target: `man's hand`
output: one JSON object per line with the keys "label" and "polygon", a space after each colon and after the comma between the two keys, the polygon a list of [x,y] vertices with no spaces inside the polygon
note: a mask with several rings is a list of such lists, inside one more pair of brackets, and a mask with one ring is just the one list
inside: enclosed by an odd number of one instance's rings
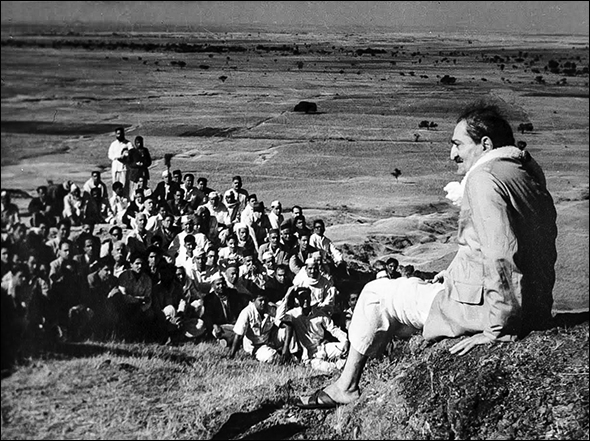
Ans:
{"label": "man's hand", "polygon": [[449,349],[450,353],[453,354],[463,355],[470,351],[474,346],[479,345],[488,344],[494,341],[482,333],[479,333],[466,338],[456,344]]}
{"label": "man's hand", "polygon": [[343,359],[347,358],[350,347],[350,342],[348,341],[346,341],[343,347],[343,350],[341,356],[340,354],[340,358],[344,358]]}
{"label": "man's hand", "polygon": [[446,270],[443,270],[438,273],[432,278],[430,282],[433,283],[443,283],[446,272]]}
{"label": "man's hand", "polygon": [[213,327],[212,335],[217,339],[221,338],[221,337],[223,334],[223,330],[219,325],[215,324]]}

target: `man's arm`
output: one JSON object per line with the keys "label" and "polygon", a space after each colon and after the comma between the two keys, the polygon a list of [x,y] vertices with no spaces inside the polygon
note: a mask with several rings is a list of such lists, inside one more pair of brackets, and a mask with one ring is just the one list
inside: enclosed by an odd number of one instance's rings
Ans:
{"label": "man's arm", "polygon": [[229,358],[234,358],[240,347],[243,339],[242,335],[235,334],[233,338],[232,345],[230,351]]}

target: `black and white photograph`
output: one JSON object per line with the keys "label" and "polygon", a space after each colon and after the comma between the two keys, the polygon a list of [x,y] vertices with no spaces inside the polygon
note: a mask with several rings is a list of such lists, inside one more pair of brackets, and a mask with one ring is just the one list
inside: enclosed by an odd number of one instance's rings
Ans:
{"label": "black and white photograph", "polygon": [[589,2],[579,1],[1,1],[1,373],[1,439],[420,440],[576,440],[589,438]]}

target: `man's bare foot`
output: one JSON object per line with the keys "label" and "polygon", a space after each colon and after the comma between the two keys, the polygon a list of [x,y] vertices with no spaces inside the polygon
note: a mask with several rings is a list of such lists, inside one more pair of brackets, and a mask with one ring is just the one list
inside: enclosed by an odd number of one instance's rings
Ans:
{"label": "man's bare foot", "polygon": [[323,389],[325,393],[331,397],[334,401],[340,404],[347,404],[352,402],[356,400],[360,397],[360,392],[358,389],[353,391],[344,390],[339,387],[337,383],[333,383]]}

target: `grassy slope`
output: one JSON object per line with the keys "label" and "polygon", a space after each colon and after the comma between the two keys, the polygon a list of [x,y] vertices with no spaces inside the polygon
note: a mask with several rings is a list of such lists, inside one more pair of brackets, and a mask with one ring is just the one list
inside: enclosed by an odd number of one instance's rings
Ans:
{"label": "grassy slope", "polygon": [[188,344],[175,348],[147,345],[102,344],[89,342],[63,347],[58,351],[26,360],[12,375],[2,380],[2,439],[390,439],[587,439],[589,434],[588,419],[588,315],[546,331],[535,332],[519,342],[477,348],[463,357],[452,356],[448,351],[452,340],[427,345],[418,335],[407,341],[393,341],[387,356],[369,362],[361,384],[362,394],[358,402],[333,410],[302,411],[291,403],[295,396],[310,393],[333,379],[334,374],[320,375],[302,366],[269,366],[241,356],[234,360],[227,359],[223,349],[210,343]]}

